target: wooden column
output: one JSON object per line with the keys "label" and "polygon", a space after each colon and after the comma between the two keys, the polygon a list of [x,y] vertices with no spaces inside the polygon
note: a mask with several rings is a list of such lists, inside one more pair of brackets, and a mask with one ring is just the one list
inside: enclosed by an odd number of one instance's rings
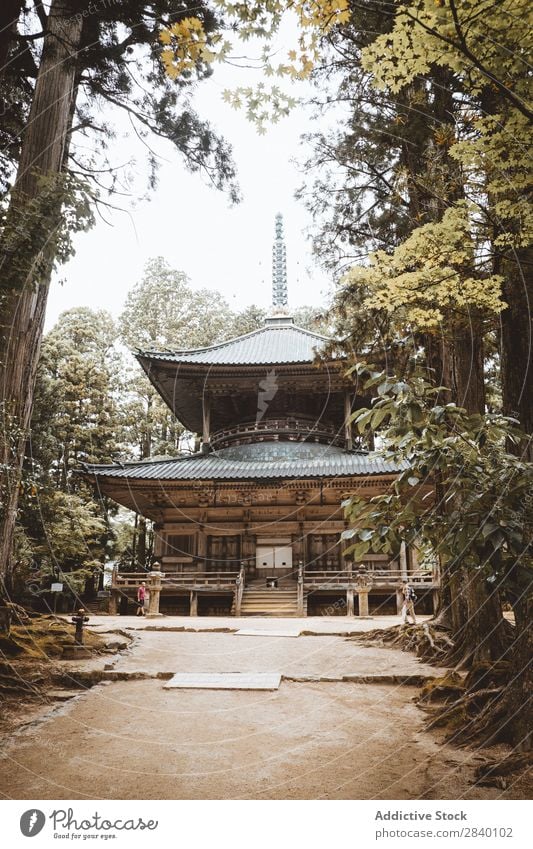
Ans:
{"label": "wooden column", "polygon": [[350,418],[352,411],[351,407],[352,403],[351,394],[346,390],[344,400],[345,435],[345,444],[346,450],[352,450],[353,443],[352,432],[352,425]]}
{"label": "wooden column", "polygon": [[346,594],[347,614],[348,617],[354,617],[354,589],[351,585],[347,590]]}
{"label": "wooden column", "polygon": [[252,578],[255,574],[255,537],[249,533],[247,528],[244,533],[242,542],[243,546],[242,551],[242,558],[245,564],[246,575]]}
{"label": "wooden column", "polygon": [[303,523],[299,523],[299,532],[291,536],[292,547],[293,551],[293,557],[294,561],[301,562],[303,563],[303,552],[302,533]]}
{"label": "wooden column", "polygon": [[418,549],[415,543],[409,546],[409,571],[411,574],[417,572],[418,568],[419,559],[418,554],[419,554]]}
{"label": "wooden column", "polygon": [[407,555],[406,544],[402,540],[400,550],[400,566],[401,578],[402,582],[407,582],[408,578],[407,559]]}
{"label": "wooden column", "polygon": [[117,615],[118,609],[118,605],[119,593],[115,590],[111,590],[111,594],[109,600],[109,615]]}
{"label": "wooden column", "polygon": [[196,551],[198,559],[198,571],[207,571],[206,566],[207,542],[207,538],[203,526],[201,526],[198,531],[196,541],[197,542]]}
{"label": "wooden column", "polygon": [[153,554],[156,559],[160,559],[165,555],[165,551],[166,539],[162,534],[162,528],[157,528],[154,533],[154,545]]}
{"label": "wooden column", "polygon": [[195,591],[190,591],[190,616],[198,616],[198,593]]}
{"label": "wooden column", "polygon": [[210,397],[204,390],[203,397],[203,434],[202,436],[203,446],[209,446],[210,442]]}

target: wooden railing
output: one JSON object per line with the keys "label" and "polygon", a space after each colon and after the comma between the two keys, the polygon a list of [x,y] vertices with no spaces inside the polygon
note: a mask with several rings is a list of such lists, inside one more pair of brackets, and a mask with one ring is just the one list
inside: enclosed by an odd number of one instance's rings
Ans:
{"label": "wooden railing", "polygon": [[[389,586],[394,587],[399,585],[403,580],[407,580],[410,584],[417,585],[430,586],[436,583],[432,573],[420,570],[407,573],[407,577],[398,569],[374,569],[363,572],[375,587]],[[342,570],[311,570],[305,569],[303,578],[305,587],[320,587],[329,589],[344,588],[354,583],[357,578],[358,571],[346,569]]]}
{"label": "wooden railing", "polygon": [[[191,590],[200,589],[222,589],[233,590],[240,573],[236,571],[175,573],[170,575],[164,575],[161,580],[162,590],[177,589]],[[118,589],[136,589],[143,580],[149,587],[150,573],[121,573],[113,571],[112,587]]]}
{"label": "wooden railing", "polygon": [[216,448],[224,447],[235,441],[255,439],[259,435],[267,436],[273,434],[279,436],[291,438],[306,438],[329,441],[333,444],[341,444],[342,440],[337,429],[332,425],[315,422],[317,421],[291,417],[281,417],[274,419],[264,419],[260,421],[246,422],[233,427],[223,429],[211,434],[211,445]]}

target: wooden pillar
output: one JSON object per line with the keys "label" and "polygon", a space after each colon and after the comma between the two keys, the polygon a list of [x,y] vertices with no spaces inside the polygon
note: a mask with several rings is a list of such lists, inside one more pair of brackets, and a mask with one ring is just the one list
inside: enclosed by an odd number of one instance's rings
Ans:
{"label": "wooden pillar", "polygon": [[203,446],[209,446],[210,442],[210,397],[205,390],[203,396],[203,434],[202,436]]}
{"label": "wooden pillar", "polygon": [[402,582],[408,582],[407,558],[407,554],[406,545],[402,540],[400,548],[400,566],[401,578]]}
{"label": "wooden pillar", "polygon": [[118,609],[118,605],[119,593],[115,590],[111,590],[111,594],[109,600],[109,615],[117,615]]}
{"label": "wooden pillar", "polygon": [[305,568],[308,562],[307,541],[304,522],[303,520],[299,520],[298,530],[300,542],[300,558]]}
{"label": "wooden pillar", "polygon": [[346,391],[344,399],[344,408],[345,430],[345,444],[346,450],[352,450],[353,443],[352,432],[352,425],[350,418],[352,411],[352,401],[350,392]]}
{"label": "wooden pillar", "polygon": [[162,533],[162,529],[158,527],[154,533],[154,543],[153,552],[154,558],[159,559],[163,557],[165,553],[165,538]]}
{"label": "wooden pillar", "polygon": [[440,604],[440,597],[438,589],[433,589],[432,592],[433,611],[433,615],[436,616],[439,610]]}
{"label": "wooden pillar", "polygon": [[415,543],[409,546],[409,573],[412,574],[418,572],[418,564],[419,560],[418,553],[419,555],[418,549]]}
{"label": "wooden pillar", "polygon": [[347,589],[346,593],[347,617],[354,617],[354,590],[352,586]]}
{"label": "wooden pillar", "polygon": [[198,616],[198,593],[195,591],[190,591],[190,616]]}
{"label": "wooden pillar", "polygon": [[255,537],[250,534],[248,530],[245,530],[243,537],[242,559],[245,565],[245,576],[251,578],[255,575]]}
{"label": "wooden pillar", "polygon": [[200,526],[197,534],[196,543],[196,549],[198,561],[198,571],[206,571],[207,538],[203,526]]}
{"label": "wooden pillar", "polygon": [[300,532],[291,536],[291,542],[293,553],[293,562],[303,562],[303,551],[302,538]]}

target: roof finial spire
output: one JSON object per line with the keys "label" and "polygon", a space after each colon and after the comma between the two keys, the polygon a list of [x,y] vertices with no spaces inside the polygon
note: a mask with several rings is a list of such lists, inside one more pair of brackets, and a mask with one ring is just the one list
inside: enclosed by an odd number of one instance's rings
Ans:
{"label": "roof finial spire", "polygon": [[283,219],[282,214],[278,213],[275,220],[275,237],[272,252],[272,303],[273,307],[286,307],[288,303],[286,252],[283,230]]}

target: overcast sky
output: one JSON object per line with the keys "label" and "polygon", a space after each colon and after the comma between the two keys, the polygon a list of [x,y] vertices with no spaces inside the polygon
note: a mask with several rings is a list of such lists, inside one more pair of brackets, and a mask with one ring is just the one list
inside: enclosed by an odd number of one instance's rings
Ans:
{"label": "overcast sky", "polygon": [[[127,292],[142,275],[143,266],[150,257],[162,255],[173,267],[185,271],[194,286],[216,288],[223,293],[232,308],[240,309],[253,302],[267,307],[271,301],[271,256],[275,215],[279,210],[284,216],[288,261],[289,303],[294,306],[324,303],[330,286],[327,274],[314,263],[306,231],[311,221],[302,203],[294,200],[294,191],[302,181],[302,174],[294,160],[305,158],[299,136],[313,127],[311,113],[298,106],[290,117],[269,128],[266,136],[260,136],[241,111],[235,111],[222,101],[222,90],[260,80],[242,77],[248,72],[218,66],[212,79],[198,86],[194,103],[200,115],[208,118],[233,146],[243,198],[239,205],[231,208],[227,196],[213,189],[200,175],[188,174],[178,155],[169,145],[156,147],[166,157],[159,176],[159,185],[147,201],[124,201],[129,211],[113,213],[111,225],[99,220],[92,231],[76,236],[76,256],[60,269],[52,286],[47,310],[47,329],[53,325],[61,311],[79,305],[108,309],[114,316],[120,312]],[[141,180],[145,167],[142,147],[134,140],[119,138],[116,145],[115,161],[125,161],[131,154],[136,157],[135,171]]]}

